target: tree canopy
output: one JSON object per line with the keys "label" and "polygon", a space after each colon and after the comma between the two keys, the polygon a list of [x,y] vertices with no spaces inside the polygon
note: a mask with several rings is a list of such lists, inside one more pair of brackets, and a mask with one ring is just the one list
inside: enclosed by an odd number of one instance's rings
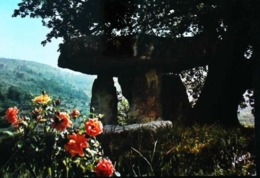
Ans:
{"label": "tree canopy", "polygon": [[41,18],[43,24],[52,30],[47,34],[47,38],[41,44],[45,44],[53,38],[62,37],[65,41],[75,37],[93,35],[115,36],[118,35],[123,36],[141,34],[146,34],[159,36],[178,37],[182,37],[186,31],[195,34],[206,32],[210,33],[212,38],[220,38],[232,29],[232,33],[243,33],[247,39],[252,40],[254,32],[254,23],[257,19],[256,14],[257,9],[256,0],[246,0],[240,1],[232,0],[228,1],[222,0],[215,1],[193,0],[194,1],[180,0],[176,1],[168,0],[161,1],[157,0],[70,0],[24,0],[19,4],[19,8],[15,10],[13,16],[19,16],[24,17],[28,16],[34,18]]}

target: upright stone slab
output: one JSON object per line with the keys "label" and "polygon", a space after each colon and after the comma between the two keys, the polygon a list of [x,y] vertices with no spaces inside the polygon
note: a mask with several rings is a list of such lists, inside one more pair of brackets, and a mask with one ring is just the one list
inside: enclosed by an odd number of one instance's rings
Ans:
{"label": "upright stone slab", "polygon": [[132,119],[137,123],[143,123],[153,121],[157,119],[157,118],[161,116],[161,104],[160,100],[161,82],[161,78],[157,71],[152,69],[147,72],[143,74],[140,74],[134,77],[131,88],[132,88],[132,96],[130,108],[130,112],[129,114],[131,119]]}
{"label": "upright stone slab", "polygon": [[117,94],[112,77],[110,77],[99,75],[95,80],[93,84],[92,90],[91,107],[92,112],[96,114],[104,114],[104,116],[102,119],[102,123],[105,124],[114,124],[116,123],[117,113]]}
{"label": "upright stone slab", "polygon": [[192,109],[187,96],[186,89],[179,76],[171,75],[163,75],[162,78],[161,102],[162,104],[162,117],[165,119],[170,120],[174,122],[176,122],[176,121],[188,124],[189,123],[193,121],[189,120],[188,119]]}

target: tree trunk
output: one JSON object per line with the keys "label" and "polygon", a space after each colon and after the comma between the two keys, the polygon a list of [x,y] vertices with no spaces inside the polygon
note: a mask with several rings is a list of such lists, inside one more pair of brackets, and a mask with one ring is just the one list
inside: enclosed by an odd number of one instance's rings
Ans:
{"label": "tree trunk", "polygon": [[203,89],[200,97],[194,109],[194,117],[196,122],[205,123],[210,123],[219,122],[222,124],[230,126],[239,125],[239,121],[237,115],[237,111],[238,105],[245,90],[252,87],[252,75],[251,71],[252,65],[252,61],[248,60],[242,58],[240,59],[235,56],[234,44],[234,40],[230,39],[221,41],[218,47],[215,55],[212,61],[209,65],[209,69],[207,78]]}

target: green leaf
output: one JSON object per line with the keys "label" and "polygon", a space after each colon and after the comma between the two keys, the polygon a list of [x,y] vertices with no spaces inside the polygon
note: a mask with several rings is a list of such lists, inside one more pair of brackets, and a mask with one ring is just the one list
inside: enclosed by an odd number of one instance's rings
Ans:
{"label": "green leaf", "polygon": [[9,131],[5,130],[7,131],[2,131],[3,134],[6,134],[10,136],[14,136],[16,134],[13,132]]}
{"label": "green leaf", "polygon": [[48,173],[51,178],[52,176],[52,171],[51,167],[48,167]]}

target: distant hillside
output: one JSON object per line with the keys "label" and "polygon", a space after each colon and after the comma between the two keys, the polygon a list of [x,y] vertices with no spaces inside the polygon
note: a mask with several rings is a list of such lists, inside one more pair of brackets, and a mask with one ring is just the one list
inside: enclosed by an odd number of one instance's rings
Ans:
{"label": "distant hillside", "polygon": [[44,90],[50,95],[54,98],[60,98],[65,105],[70,109],[76,107],[86,113],[89,109],[89,105],[91,92],[92,83],[95,78],[94,76],[87,75],[79,73],[73,73],[69,72],[40,63],[22,60],[0,58],[0,116],[4,115],[6,108],[11,106],[18,105],[22,105],[26,106],[25,101],[30,101],[35,96],[40,94]]}

